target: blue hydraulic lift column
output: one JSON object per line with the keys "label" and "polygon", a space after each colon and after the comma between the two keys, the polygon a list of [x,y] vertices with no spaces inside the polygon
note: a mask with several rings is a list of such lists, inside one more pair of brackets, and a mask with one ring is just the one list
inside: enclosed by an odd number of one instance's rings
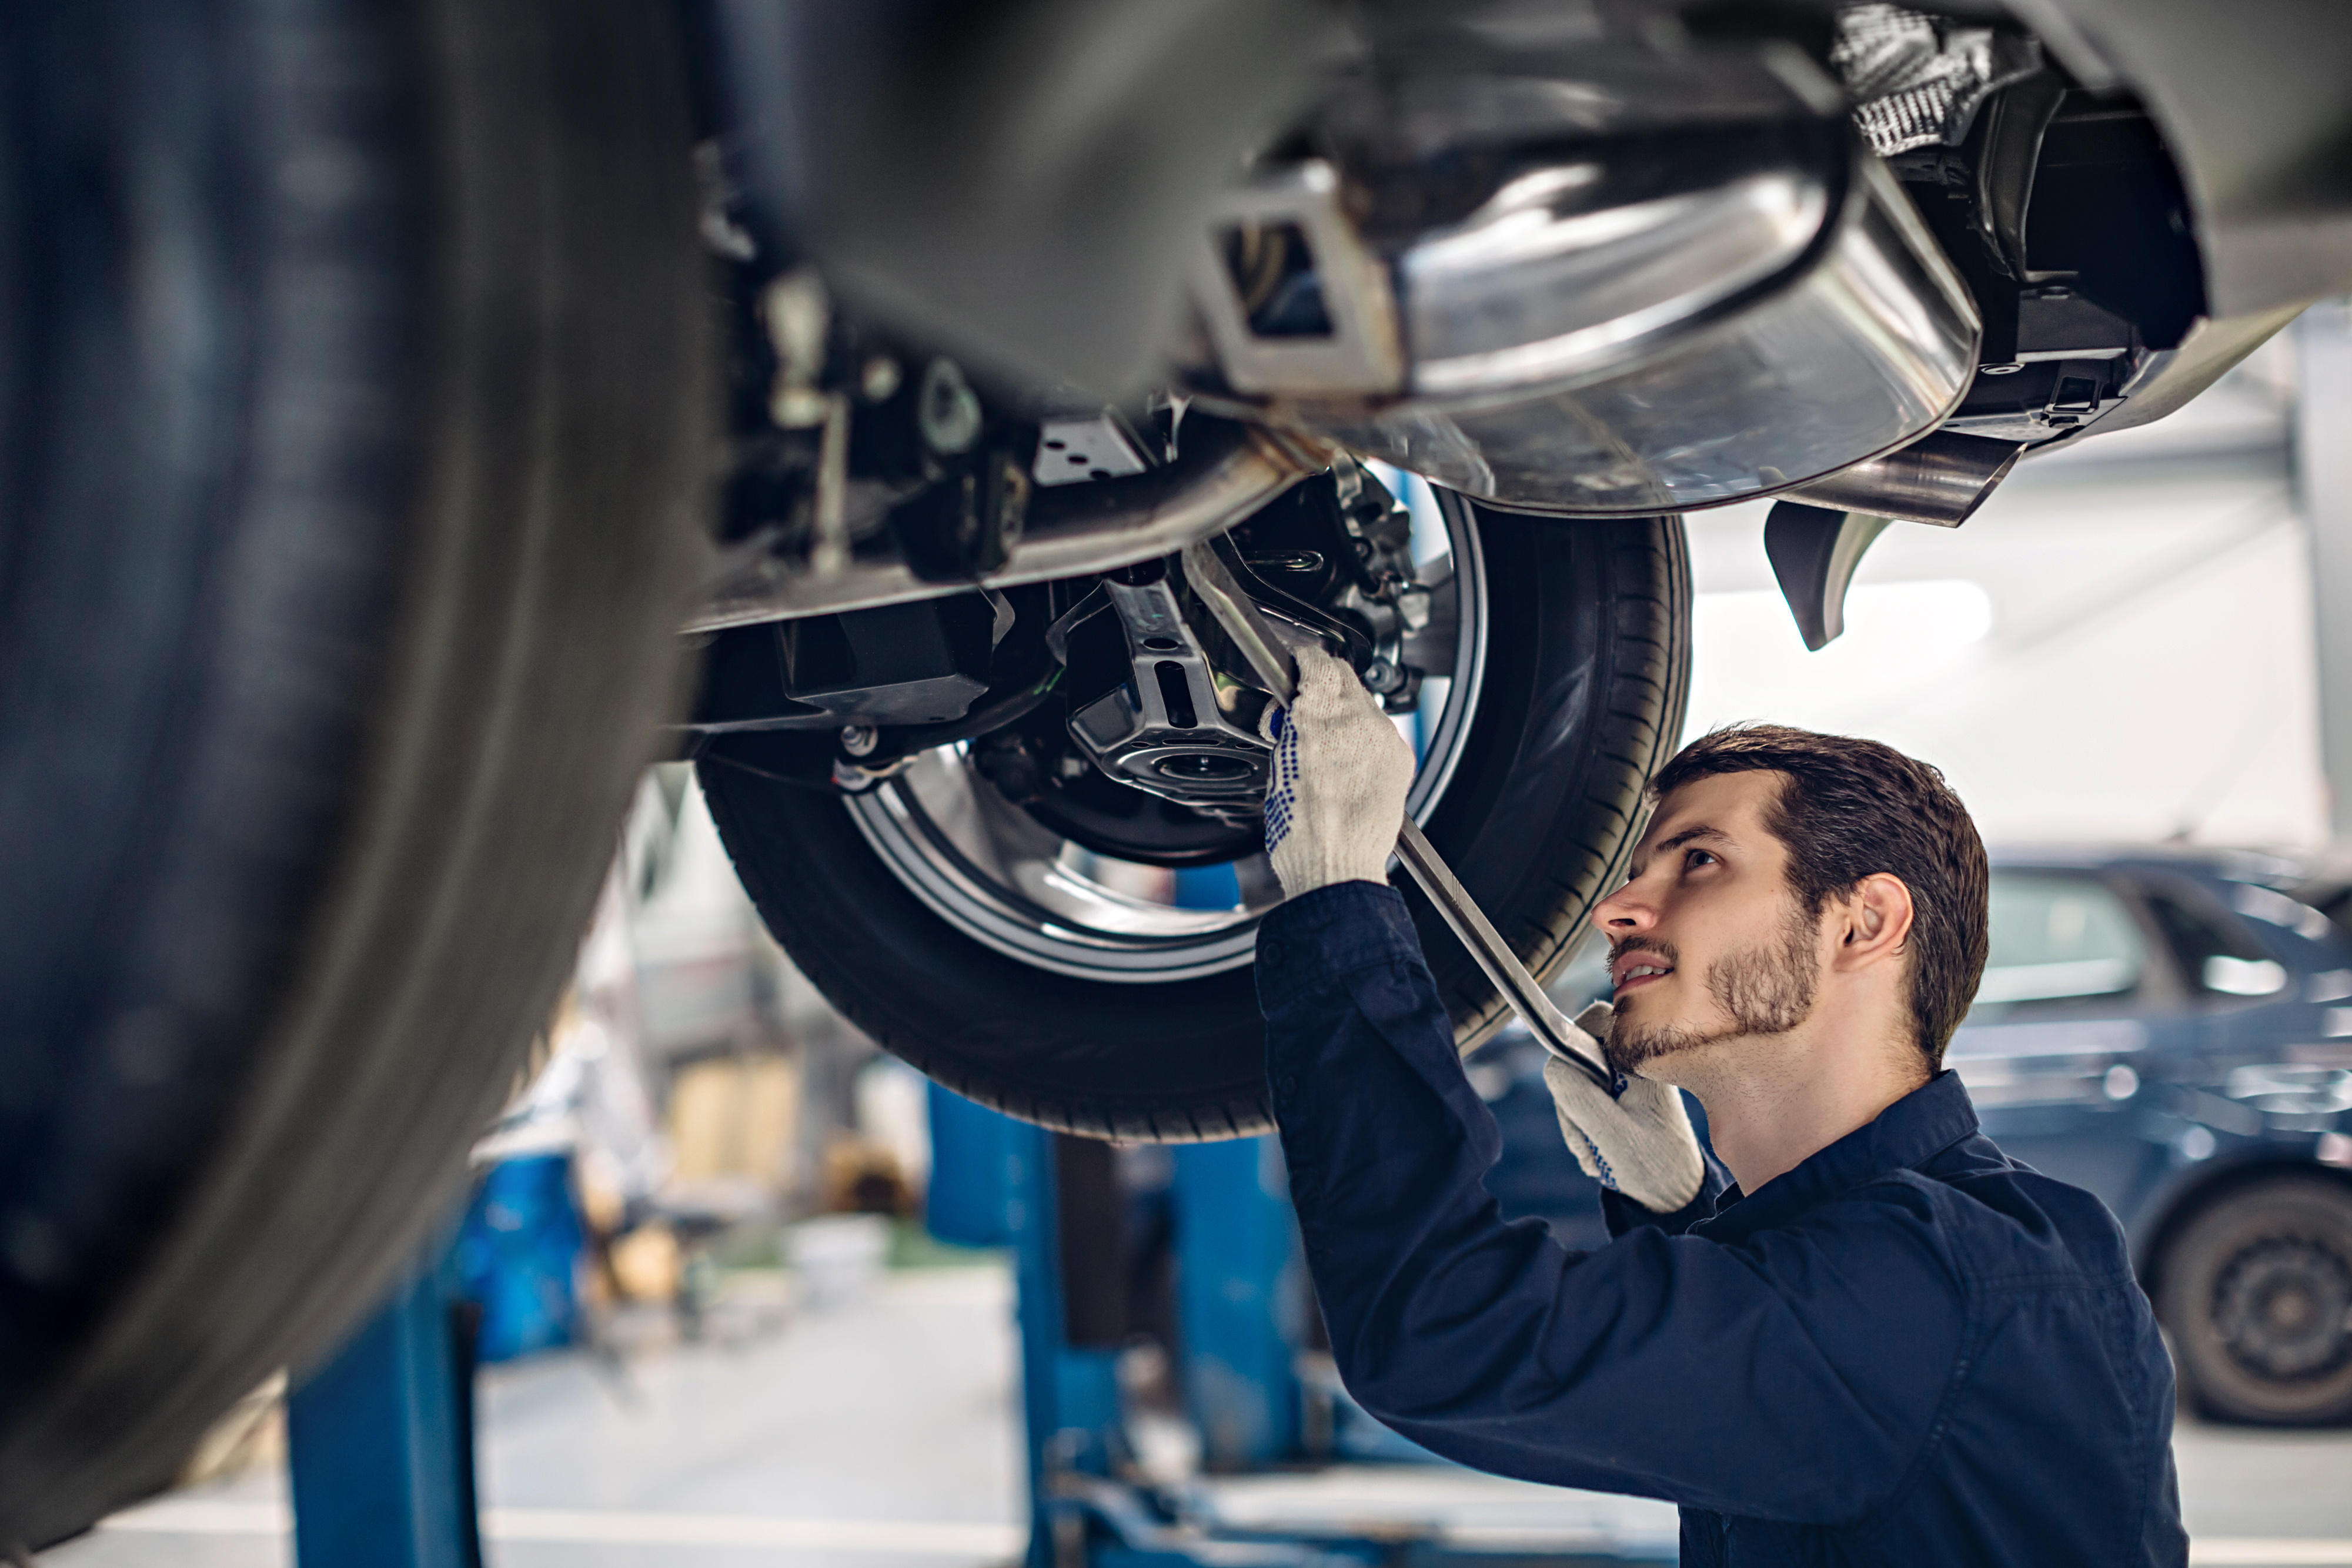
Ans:
{"label": "blue hydraulic lift column", "polygon": [[1065,1323],[1053,1134],[973,1103],[933,1083],[928,1092],[933,1158],[926,1211],[932,1234],[955,1245],[1012,1248],[1015,1258],[1025,1440],[1033,1513],[1026,1568],[1045,1568],[1083,1557],[1083,1541],[1064,1541],[1056,1552],[1055,1531],[1083,1531],[1086,1521],[1078,1511],[1055,1505],[1058,1476],[1072,1471],[1102,1476],[1109,1469],[1106,1436],[1117,1429],[1121,1416],[1115,1351],[1071,1346]]}
{"label": "blue hydraulic lift column", "polygon": [[437,1245],[332,1359],[303,1376],[288,1398],[288,1445],[295,1522],[295,1559],[303,1568],[481,1568],[474,1471],[472,1367],[458,1338],[461,1312],[454,1255]]}
{"label": "blue hydraulic lift column", "polygon": [[[1277,1139],[1267,1136],[1178,1147],[1174,1152],[1174,1207],[1177,1290],[1185,1399],[1201,1430],[1206,1461],[1218,1469],[1262,1468],[1298,1457],[1302,1407],[1296,1363],[1310,1297]],[[1242,894],[1234,866],[1223,864],[1177,871],[1173,900],[1179,907],[1223,910],[1240,904]]]}
{"label": "blue hydraulic lift column", "polygon": [[1271,1135],[1181,1147],[1174,1151],[1176,1277],[1185,1397],[1201,1432],[1206,1462],[1217,1469],[1255,1469],[1288,1461],[1299,1455],[1302,1403],[1296,1362],[1311,1301],[1278,1144]]}

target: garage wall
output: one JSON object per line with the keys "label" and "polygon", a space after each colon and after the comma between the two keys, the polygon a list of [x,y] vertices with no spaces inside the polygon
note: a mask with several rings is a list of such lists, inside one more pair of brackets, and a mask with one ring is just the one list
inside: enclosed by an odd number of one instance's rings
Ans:
{"label": "garage wall", "polygon": [[1878,737],[1943,767],[1994,841],[2164,840],[2304,847],[2325,841],[2327,808],[2318,740],[2308,543],[2290,478],[2291,348],[2282,340],[2170,420],[2027,463],[1966,527],[1955,532],[1896,524],[1874,547],[1849,597],[1846,636],[1818,655],[1803,650],[1762,550],[1763,505],[1693,515],[1690,523],[1697,603],[1690,733],[1741,718],[1763,718]]}

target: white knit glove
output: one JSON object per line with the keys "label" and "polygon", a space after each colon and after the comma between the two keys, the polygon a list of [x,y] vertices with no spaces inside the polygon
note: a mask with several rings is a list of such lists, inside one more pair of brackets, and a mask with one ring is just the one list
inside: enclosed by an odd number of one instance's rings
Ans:
{"label": "white knit glove", "polygon": [[1290,711],[1269,708],[1262,730],[1276,747],[1265,808],[1265,842],[1275,872],[1288,898],[1348,880],[1382,883],[1404,819],[1406,796],[1417,765],[1412,748],[1344,661],[1310,647],[1297,653],[1298,692]]}
{"label": "white knit glove", "polygon": [[[1604,1090],[1574,1066],[1555,1057],[1546,1060],[1544,1072],[1566,1144],[1585,1174],[1656,1214],[1672,1214],[1696,1197],[1705,1179],[1702,1155],[1679,1092],[1670,1085],[1612,1069],[1613,1087]],[[1613,1014],[1609,1003],[1595,1002],[1575,1019],[1576,1027],[1596,1040],[1591,1055],[1599,1061]]]}

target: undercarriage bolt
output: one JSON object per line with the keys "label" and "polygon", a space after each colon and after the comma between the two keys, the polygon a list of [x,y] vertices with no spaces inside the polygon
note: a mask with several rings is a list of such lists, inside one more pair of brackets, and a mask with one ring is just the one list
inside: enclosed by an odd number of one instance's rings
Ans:
{"label": "undercarriage bolt", "polygon": [[871,755],[878,746],[878,732],[874,727],[863,725],[845,726],[840,733],[839,741],[842,750],[851,757],[860,758]]}
{"label": "undercarriage bolt", "polygon": [[1361,680],[1367,688],[1378,694],[1388,695],[1400,689],[1404,682],[1404,671],[1386,660],[1375,658],[1362,672]]}
{"label": "undercarriage bolt", "polygon": [[935,453],[949,456],[970,450],[981,434],[984,417],[981,403],[958,367],[950,360],[934,359],[927,367],[918,393],[916,410],[919,432],[926,444]]}

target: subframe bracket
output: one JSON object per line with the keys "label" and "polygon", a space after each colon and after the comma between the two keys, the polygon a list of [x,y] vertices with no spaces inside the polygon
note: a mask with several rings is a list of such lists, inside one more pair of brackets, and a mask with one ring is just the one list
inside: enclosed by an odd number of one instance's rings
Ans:
{"label": "subframe bracket", "polygon": [[1257,732],[1265,696],[1219,671],[1188,617],[1181,577],[1172,569],[1144,583],[1108,580],[1101,585],[1109,609],[1119,619],[1132,671],[1131,679],[1072,715],[1071,734],[1099,768],[1122,783],[1219,815],[1255,816],[1270,776],[1271,747]]}

